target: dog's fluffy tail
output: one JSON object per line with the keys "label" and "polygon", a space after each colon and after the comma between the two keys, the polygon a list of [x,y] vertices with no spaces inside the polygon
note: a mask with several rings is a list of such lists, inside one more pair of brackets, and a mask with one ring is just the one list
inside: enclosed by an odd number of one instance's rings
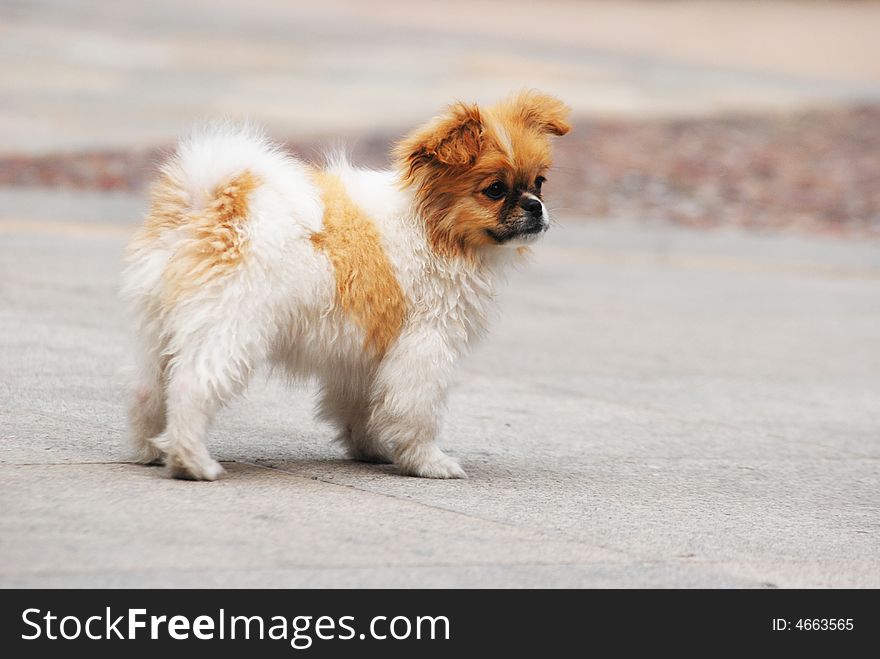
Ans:
{"label": "dog's fluffy tail", "polygon": [[232,271],[229,266],[242,261],[246,252],[255,255],[266,250],[283,249],[286,241],[321,231],[322,208],[313,178],[308,166],[277,145],[269,141],[261,129],[250,124],[225,121],[199,124],[166,161],[152,190],[150,212],[127,249],[128,267],[123,277],[123,296],[134,302],[136,307],[145,308],[161,297],[168,297],[169,286],[184,285],[195,288],[215,279],[215,273]]}
{"label": "dog's fluffy tail", "polygon": [[264,170],[268,167],[276,166],[279,160],[285,160],[287,156],[275,145],[270,142],[260,128],[248,123],[236,124],[227,121],[204,122],[194,127],[191,133],[180,141],[174,154],[164,165],[162,172],[173,173],[185,190],[190,193],[193,204],[198,208],[221,182],[228,180],[245,171]]}
{"label": "dog's fluffy tail", "polygon": [[163,174],[171,174],[188,194],[193,209],[198,210],[211,200],[211,195],[219,185],[247,171],[269,187],[282,186],[291,182],[288,176],[303,176],[304,165],[281,147],[268,139],[263,129],[249,122],[214,121],[197,124],[189,135],[180,141],[176,151],[163,167]]}

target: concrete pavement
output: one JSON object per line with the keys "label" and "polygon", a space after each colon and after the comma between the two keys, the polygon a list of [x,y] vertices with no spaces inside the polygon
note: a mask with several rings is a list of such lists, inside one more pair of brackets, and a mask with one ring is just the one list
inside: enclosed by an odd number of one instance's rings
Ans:
{"label": "concrete pavement", "polygon": [[222,414],[211,435],[211,448],[229,472],[216,484],[170,481],[159,469],[126,464],[120,369],[125,357],[126,325],[117,294],[121,250],[145,201],[137,197],[3,190],[0,201],[0,586],[386,586],[561,587],[880,587],[880,349],[880,244],[792,236],[693,231],[563,216],[536,251],[533,265],[511,276],[492,334],[459,371],[443,433],[445,445],[468,470],[468,481],[428,481],[397,476],[393,468],[351,463],[330,443],[331,431],[312,420],[310,389],[291,390],[274,380],[257,377],[247,397]]}

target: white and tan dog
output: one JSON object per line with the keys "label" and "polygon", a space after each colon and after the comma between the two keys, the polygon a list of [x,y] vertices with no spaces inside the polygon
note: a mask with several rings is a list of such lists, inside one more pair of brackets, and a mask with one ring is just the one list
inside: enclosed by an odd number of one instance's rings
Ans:
{"label": "white and tan dog", "polygon": [[437,478],[465,477],[461,466],[436,446],[439,418],[457,359],[483,330],[499,272],[548,228],[549,217],[541,199],[541,184],[551,163],[549,136],[566,134],[568,109],[557,98],[526,91],[488,109],[458,103],[396,145],[394,171],[359,170],[340,158],[319,170],[285,153],[251,129],[220,126],[204,129],[181,143],[154,187],[150,212],[129,247],[124,289],[138,319],[138,367],[130,411],[131,434],[141,463],[165,462],[175,477],[214,480],[223,472],[204,444],[209,424],[220,407],[244,389],[254,368],[267,362],[299,378],[317,378],[322,385],[319,415],[336,425],[350,457],[360,460],[396,463],[404,474]]}

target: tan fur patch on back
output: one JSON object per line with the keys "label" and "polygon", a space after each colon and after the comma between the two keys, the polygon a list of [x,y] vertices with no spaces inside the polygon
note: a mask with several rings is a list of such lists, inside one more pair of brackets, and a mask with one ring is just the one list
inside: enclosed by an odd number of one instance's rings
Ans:
{"label": "tan fur patch on back", "polygon": [[179,172],[173,163],[166,166],[158,180],[154,184],[151,190],[150,210],[142,226],[137,232],[130,246],[130,251],[134,252],[144,249],[154,248],[155,244],[166,230],[173,229],[185,223],[191,208],[191,202],[179,178]]}
{"label": "tan fur patch on back", "polygon": [[334,269],[338,303],[366,333],[364,347],[379,356],[383,355],[399,334],[405,320],[407,310],[405,296],[394,274],[392,265],[382,247],[378,230],[368,216],[351,200],[338,176],[325,172],[315,172],[314,176],[320,189],[324,207],[323,230],[311,236],[312,244],[327,255]]}
{"label": "tan fur patch on back", "polygon": [[151,209],[144,226],[133,242],[132,249],[137,250],[162,240],[162,234],[171,230],[179,230],[181,234],[175,237],[173,252],[164,271],[164,276],[171,301],[228,273],[240,264],[246,256],[248,244],[246,233],[249,194],[260,185],[260,179],[247,170],[216,186],[208,196],[205,208],[193,210],[193,203],[172,168],[168,168],[153,189]]}

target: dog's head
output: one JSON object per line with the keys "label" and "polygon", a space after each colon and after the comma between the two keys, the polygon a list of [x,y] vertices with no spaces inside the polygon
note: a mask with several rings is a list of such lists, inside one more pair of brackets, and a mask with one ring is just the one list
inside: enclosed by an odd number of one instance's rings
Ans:
{"label": "dog's head", "polygon": [[534,91],[524,91],[488,109],[462,103],[449,107],[446,112],[404,138],[394,149],[403,184],[414,187],[417,207],[426,224],[428,236],[434,249],[446,255],[472,255],[476,250],[496,245],[522,245],[533,241],[549,227],[548,213],[542,199],[542,186],[551,163],[550,136],[560,136],[569,132],[568,109],[559,99]]}

